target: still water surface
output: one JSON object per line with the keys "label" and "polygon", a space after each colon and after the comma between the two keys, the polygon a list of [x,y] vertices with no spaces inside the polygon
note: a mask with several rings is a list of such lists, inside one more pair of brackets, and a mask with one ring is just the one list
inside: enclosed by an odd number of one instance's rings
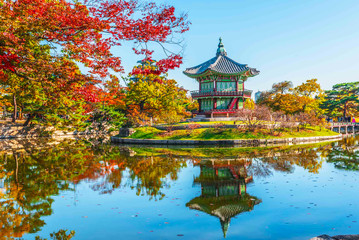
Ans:
{"label": "still water surface", "polygon": [[19,151],[0,152],[0,239],[33,239],[37,236],[48,239],[50,234],[61,229],[75,232],[75,239],[223,239],[306,239],[323,234],[335,235],[359,233],[359,158],[357,150],[359,143],[353,138],[338,142],[313,145],[258,148],[166,148],[122,147],[114,145],[94,145],[83,142],[64,142],[54,147],[38,149],[29,148]]}

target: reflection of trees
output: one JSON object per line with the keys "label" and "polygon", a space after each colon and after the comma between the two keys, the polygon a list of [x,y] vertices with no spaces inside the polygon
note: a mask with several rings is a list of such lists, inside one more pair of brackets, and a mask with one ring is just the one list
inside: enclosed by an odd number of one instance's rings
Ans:
{"label": "reflection of trees", "polygon": [[[177,173],[185,164],[185,160],[171,157],[134,157],[126,156],[118,147],[105,145],[95,146],[83,143],[64,142],[50,149],[37,150],[31,149],[24,152],[17,152],[0,155],[0,236],[8,238],[19,237],[26,233],[38,232],[45,223],[41,218],[52,214],[52,197],[65,190],[73,190],[73,186],[82,181],[89,182],[93,191],[98,191],[102,194],[111,193],[116,189],[125,185],[130,186],[137,189],[137,194],[146,194],[153,198],[163,198],[162,188],[169,186],[169,179],[177,180]],[[123,176],[125,171],[129,173],[128,179],[124,181]]]}
{"label": "reflection of trees", "polygon": [[249,171],[251,175],[256,176],[263,177],[270,176],[272,173],[271,168],[272,168],[270,164],[262,161],[262,160],[257,158],[253,158],[252,160],[252,164],[248,167],[248,173]]}
{"label": "reflection of trees", "polygon": [[269,164],[272,168],[278,171],[290,172],[293,171],[293,166],[298,166],[302,167],[312,173],[318,173],[318,172],[322,165],[322,161],[319,161],[318,153],[318,149],[302,148],[298,148],[300,149],[295,149],[290,151],[280,152],[272,152],[267,156],[262,157],[262,161]]}
{"label": "reflection of trees", "polygon": [[[227,155],[223,154],[222,157],[211,157],[214,159],[225,161],[229,159],[244,160],[252,162],[247,169],[250,174],[254,176],[258,176],[265,177],[271,175],[273,170],[277,171],[286,172],[292,172],[295,166],[300,166],[312,173],[318,173],[318,172],[322,165],[322,162],[320,158],[320,148],[295,148],[283,150],[276,148],[271,149],[263,149],[262,151],[252,150],[247,151],[233,154],[234,155]],[[205,159],[209,157],[203,156],[199,158],[191,157],[193,160],[200,161],[200,159]],[[219,149],[216,149],[216,154],[218,154]],[[211,155],[209,151],[205,152],[209,155]]]}
{"label": "reflection of trees", "polygon": [[[81,142],[65,142],[50,148],[39,150],[31,149],[21,152],[17,152],[0,155],[0,236],[11,237],[21,237],[24,233],[37,231],[45,224],[41,217],[52,214],[52,197],[65,190],[73,190],[75,185],[81,182],[88,182],[91,188],[101,194],[108,194],[124,186],[134,188],[137,195],[146,195],[153,199],[162,199],[164,195],[164,188],[170,187],[171,180],[177,180],[180,169],[190,160],[195,164],[199,164],[203,168],[201,173],[208,173],[217,168],[220,174],[227,171],[230,178],[226,180],[213,178],[209,181],[205,180],[203,175],[196,180],[203,188],[202,195],[189,203],[191,208],[196,208],[195,205],[205,212],[214,214],[221,219],[222,227],[226,228],[229,219],[242,211],[248,211],[253,207],[257,199],[248,195],[244,190],[250,176],[268,176],[274,171],[292,172],[295,166],[300,166],[316,174],[321,167],[320,157],[328,157],[328,161],[335,162],[336,166],[348,169],[358,169],[356,147],[359,142],[355,139],[347,139],[340,143],[310,148],[304,147],[277,147],[260,149],[256,148],[241,149],[227,148],[165,149],[136,149],[137,155],[131,150],[107,145],[93,145]],[[209,189],[225,190],[232,191],[230,195],[210,195]],[[222,210],[232,208],[236,210],[224,217]],[[216,184],[211,180],[217,180]],[[231,167],[225,165],[230,163]],[[213,163],[210,159],[215,159]]]}
{"label": "reflection of trees", "polygon": [[168,180],[176,180],[178,177],[178,173],[180,169],[186,166],[186,160],[173,157],[172,155],[165,156],[167,157],[161,156],[139,157],[130,157],[126,158],[126,166],[129,171],[129,180],[131,180],[127,184],[136,189],[137,195],[143,194],[144,193],[152,198],[159,196],[161,200],[165,196],[161,189],[169,186]]}
{"label": "reflection of trees", "polygon": [[[68,231],[69,230],[61,229],[59,231],[51,233],[50,236],[51,239],[56,240],[68,240],[72,239],[75,235],[75,231],[69,231],[69,234]],[[35,240],[47,240],[46,238],[44,239],[36,235]]]}
{"label": "reflection of trees", "polygon": [[[136,189],[136,194],[140,195],[144,194],[156,199],[163,199],[164,193],[160,190],[169,186],[169,180],[176,180],[178,172],[186,164],[186,160],[172,157],[171,155],[161,156],[153,156],[153,154],[149,154],[148,156],[131,156],[134,154],[128,149],[119,149],[118,147],[110,146],[101,146],[93,149],[93,156],[89,158],[85,165],[87,166],[84,172],[78,175],[72,179],[74,183],[78,183],[81,181],[87,181],[94,182],[91,187],[94,191],[98,191],[102,194],[110,193],[122,186],[127,186]],[[128,173],[126,178],[123,179],[124,172]]]}
{"label": "reflection of trees", "polygon": [[325,145],[320,145],[315,147],[301,146],[280,146],[264,148],[216,148],[176,149],[162,149],[156,150],[164,155],[172,154],[178,157],[186,157],[195,161],[208,158],[211,158],[219,160],[235,159],[250,160],[252,162],[248,169],[253,175],[262,176],[267,176],[271,174],[272,170],[288,172],[292,172],[295,166],[299,166],[313,173],[318,173],[318,172],[322,165],[321,157],[325,157],[331,149],[330,144]]}
{"label": "reflection of trees", "polygon": [[210,160],[197,163],[200,167],[201,171],[199,177],[195,178],[194,183],[200,185],[202,190],[201,195],[193,199],[186,204],[187,207],[204,212],[215,217],[219,218],[223,233],[225,238],[229,227],[231,219],[241,213],[251,211],[254,207],[254,205],[259,204],[261,201],[255,197],[249,195],[246,191],[246,184],[252,180],[252,176],[247,176],[247,167],[251,164],[250,161],[241,161],[229,160],[225,161],[217,160]]}
{"label": "reflection of trees", "polygon": [[37,231],[45,224],[41,217],[51,214],[51,205],[53,201],[49,196],[52,194],[57,194],[59,190],[65,189],[63,183],[52,181],[47,173],[46,168],[41,168],[37,166],[30,167],[31,165],[27,164],[28,160],[24,155],[15,153],[15,154],[7,156],[6,161],[1,166],[1,171],[5,178],[3,178],[4,184],[2,195],[2,200],[0,204],[1,218],[4,218],[0,225],[0,235],[8,237],[20,237],[26,232],[32,233]]}
{"label": "reflection of trees", "polygon": [[339,169],[349,170],[353,170],[358,171],[359,169],[359,152],[358,141],[359,137],[353,137],[349,138],[344,139],[340,142],[333,144],[332,143],[332,148],[328,154],[327,157],[327,161],[334,164],[335,167]]}
{"label": "reflection of trees", "polygon": [[30,232],[31,228],[32,221],[30,221],[31,217],[30,214],[26,213],[23,208],[19,207],[16,203],[12,198],[22,198],[19,195],[19,189],[13,186],[12,186],[11,190],[11,194],[6,195],[6,193],[0,193],[1,202],[0,205],[0,236],[4,238],[21,237],[25,232]]}
{"label": "reflection of trees", "polygon": [[3,183],[1,195],[0,209],[1,213],[0,236],[13,237],[21,237],[25,232],[33,233],[38,231],[45,223],[41,218],[44,216],[51,215],[52,211],[51,207],[53,200],[50,196],[57,195],[61,191],[69,189],[69,185],[68,180],[72,178],[76,172],[81,171],[82,163],[78,158],[81,148],[75,152],[69,153],[69,149],[56,147],[51,149],[7,154],[0,157],[0,176]]}

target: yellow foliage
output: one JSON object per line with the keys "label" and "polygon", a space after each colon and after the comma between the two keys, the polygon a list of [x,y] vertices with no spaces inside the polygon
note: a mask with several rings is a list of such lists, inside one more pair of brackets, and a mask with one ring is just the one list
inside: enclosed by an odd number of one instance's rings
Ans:
{"label": "yellow foliage", "polygon": [[245,101],[244,106],[246,109],[251,109],[252,111],[255,107],[255,103],[254,102],[251,98],[247,98]]}
{"label": "yellow foliage", "polygon": [[320,103],[324,100],[324,95],[319,83],[317,83],[317,79],[311,79],[294,88],[291,89],[292,83],[287,81],[279,83],[273,85],[273,87],[271,91],[265,93],[263,99],[261,99],[261,104],[264,104],[270,107],[275,111],[282,111],[288,114],[293,114],[303,112],[308,113],[314,111],[319,115],[323,114],[323,111],[319,108]]}

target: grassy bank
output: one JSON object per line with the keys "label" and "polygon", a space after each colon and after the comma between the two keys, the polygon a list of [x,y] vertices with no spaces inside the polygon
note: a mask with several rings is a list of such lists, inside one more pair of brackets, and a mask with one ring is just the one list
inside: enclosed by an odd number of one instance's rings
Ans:
{"label": "grassy bank", "polygon": [[244,131],[236,129],[214,128],[206,128],[190,130],[175,130],[171,132],[164,131],[151,127],[139,127],[141,128],[136,128],[136,132],[129,137],[133,139],[147,139],[170,140],[221,140],[228,139],[226,140],[241,139],[262,139],[285,138],[310,137],[325,136],[331,136],[338,135],[338,133],[332,131],[324,128],[316,127],[309,127],[298,131],[295,129],[284,129],[273,133],[268,130],[264,129],[259,130],[252,132]]}

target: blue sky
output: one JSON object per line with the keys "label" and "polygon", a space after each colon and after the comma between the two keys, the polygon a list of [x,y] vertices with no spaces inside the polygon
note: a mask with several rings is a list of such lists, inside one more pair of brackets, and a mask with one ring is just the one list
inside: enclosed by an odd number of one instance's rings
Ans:
{"label": "blue sky", "polygon": [[[261,71],[260,75],[249,79],[246,84],[246,88],[256,91],[270,89],[273,83],[286,80],[292,81],[295,85],[303,82],[308,79],[317,78],[324,89],[330,89],[332,85],[341,82],[359,81],[359,0],[235,0],[167,0],[155,2],[167,3],[175,6],[178,12],[187,12],[192,23],[190,30],[184,35],[186,46],[184,56],[184,62],[181,68],[170,72],[169,76],[177,80],[180,85],[190,90],[194,90],[198,88],[196,81],[185,76],[182,72],[185,68],[197,65],[215,56],[219,37],[222,37],[228,56],[238,62],[247,64]],[[139,58],[124,48],[124,52],[118,52],[123,59],[125,69],[129,70]]]}

